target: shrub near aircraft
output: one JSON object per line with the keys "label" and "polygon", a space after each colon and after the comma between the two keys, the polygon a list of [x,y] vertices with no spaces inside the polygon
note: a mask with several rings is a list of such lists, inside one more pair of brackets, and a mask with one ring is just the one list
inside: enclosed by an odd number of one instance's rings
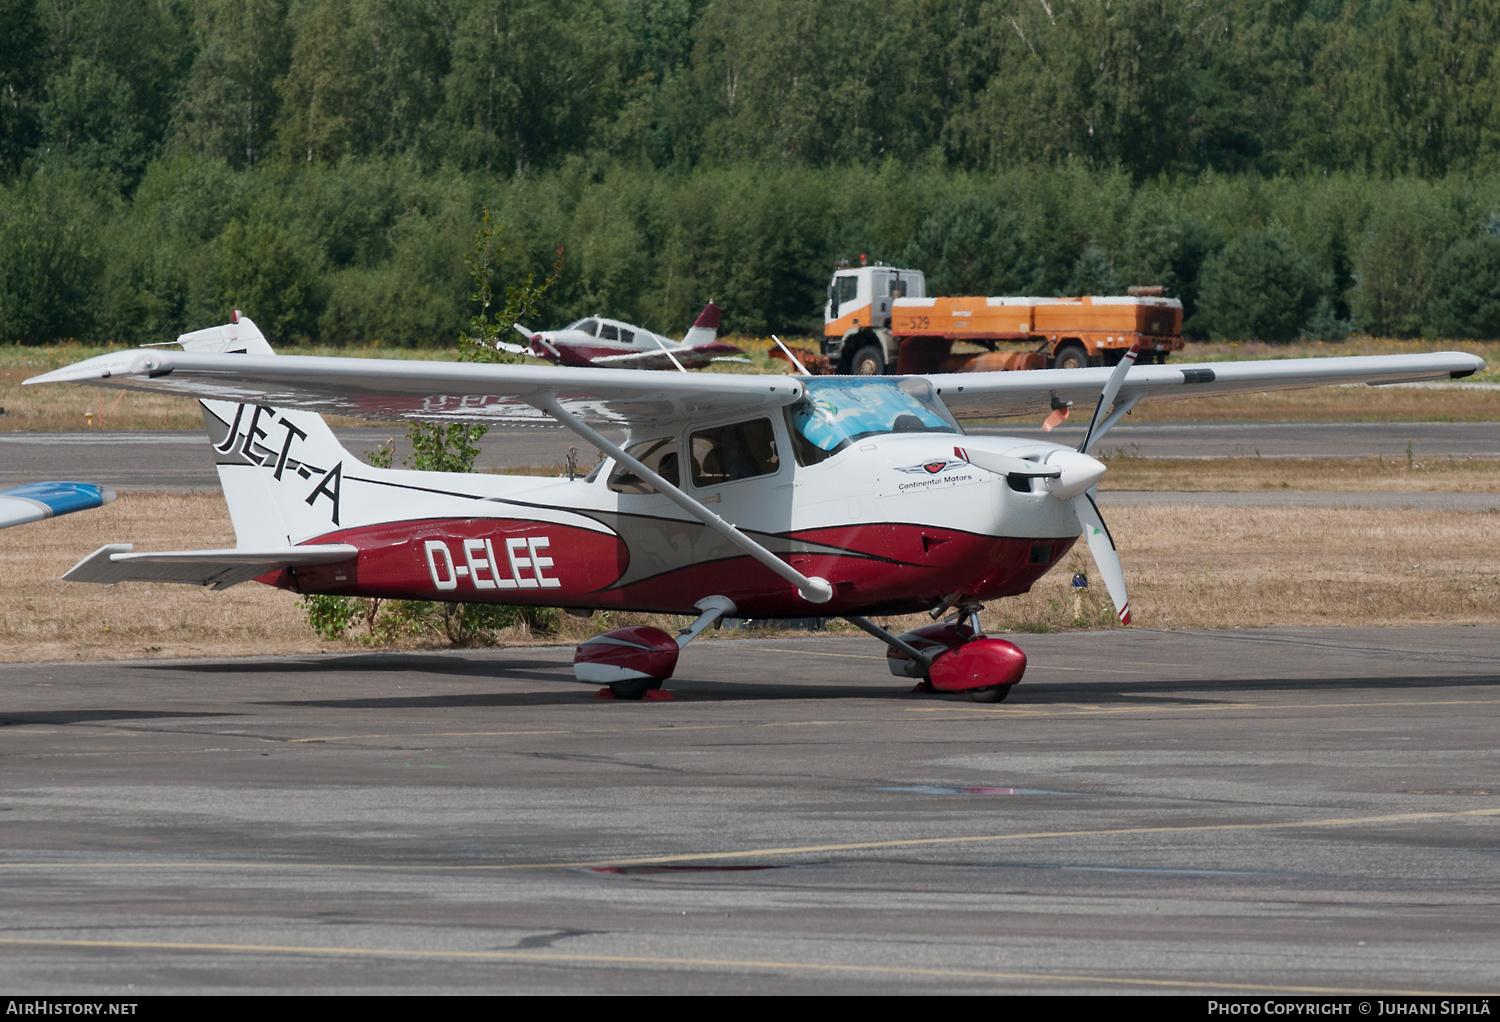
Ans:
{"label": "shrub near aircraft", "polygon": [[560,330],[533,332],[518,324],[514,328],[529,340],[525,346],[498,342],[498,347],[516,354],[524,354],[569,366],[632,369],[678,369],[702,367],[714,361],[749,361],[738,357],[743,349],[715,340],[723,310],[710,300],[679,343],[638,326],[596,316],[579,320]]}
{"label": "shrub near aircraft", "polygon": [[[103,355],[26,381],[75,383],[192,395],[201,400],[238,546],[222,550],[135,552],[126,543],[102,546],[63,577],[88,582],[158,581],[227,587],[252,578],[297,592],[697,614],[676,637],[654,628],[621,628],[582,643],[575,656],[575,675],[625,698],[659,695],[684,646],[723,615],[757,617],[842,616],[887,644],[890,672],[939,691],[966,691],[979,702],[1002,699],[1023,674],[1026,656],[1008,641],[980,634],[978,612],[983,602],[1025,592],[1084,535],[1123,624],[1130,620],[1123,570],[1093,494],[1106,468],[1087,451],[1140,400],[1362,382],[1379,383],[1467,376],[1484,367],[1479,357],[1454,353],[1132,367],[1133,354],[1113,368],[871,378],[660,373],[275,355],[250,319],[180,337],[184,351],[138,350]],[[369,467],[342,448],[318,412],[442,423],[559,422],[607,455],[588,477],[551,479],[409,471]],[[965,435],[959,420],[1045,413],[1075,402],[1094,407],[1093,417],[1078,448],[1028,439]],[[897,636],[875,625],[868,616],[920,612],[947,620]],[[595,427],[623,427],[628,435],[618,447]]]}

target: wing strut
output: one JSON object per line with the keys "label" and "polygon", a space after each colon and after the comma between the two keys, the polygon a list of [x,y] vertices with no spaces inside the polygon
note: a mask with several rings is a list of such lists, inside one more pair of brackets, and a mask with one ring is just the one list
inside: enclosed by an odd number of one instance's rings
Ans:
{"label": "wing strut", "polygon": [[548,397],[531,401],[533,406],[555,418],[577,434],[631,469],[639,476],[649,481],[657,490],[682,509],[698,519],[765,566],[796,586],[802,598],[813,604],[827,603],[833,596],[833,588],[824,578],[806,576],[743,533],[735,526],[708,509],[560,406],[555,399]]}

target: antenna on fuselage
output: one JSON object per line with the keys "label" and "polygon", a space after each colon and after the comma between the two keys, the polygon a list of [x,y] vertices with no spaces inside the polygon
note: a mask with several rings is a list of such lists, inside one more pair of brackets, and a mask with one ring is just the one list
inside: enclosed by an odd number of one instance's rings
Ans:
{"label": "antenna on fuselage", "polygon": [[791,350],[780,338],[773,334],[772,338],[785,354],[791,362],[799,371],[801,375],[808,376],[812,375]]}

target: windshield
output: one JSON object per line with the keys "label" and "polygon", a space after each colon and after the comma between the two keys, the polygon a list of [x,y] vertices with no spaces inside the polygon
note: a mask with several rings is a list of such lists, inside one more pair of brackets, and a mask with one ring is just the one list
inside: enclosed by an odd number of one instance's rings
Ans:
{"label": "windshield", "polygon": [[788,419],[794,437],[798,462],[804,465],[818,463],[863,437],[892,433],[962,433],[961,429],[925,379],[914,377],[899,380],[875,378],[829,377],[807,379],[805,399],[787,409]]}

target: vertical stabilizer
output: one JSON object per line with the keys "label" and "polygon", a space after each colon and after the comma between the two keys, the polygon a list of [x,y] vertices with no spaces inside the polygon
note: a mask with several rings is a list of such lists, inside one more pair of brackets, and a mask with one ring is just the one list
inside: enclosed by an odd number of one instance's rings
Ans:
{"label": "vertical stabilizer", "polygon": [[704,308],[684,337],[683,344],[689,347],[697,347],[712,343],[715,339],[723,310],[711,300]]}
{"label": "vertical stabilizer", "polygon": [[[344,449],[322,417],[316,413],[259,405],[206,401],[200,403],[239,547],[269,549],[293,545],[341,527],[342,521],[342,485],[345,466],[363,465]],[[275,355],[273,349],[252,321],[236,312],[232,323],[180,335],[179,342],[187,351]]]}

